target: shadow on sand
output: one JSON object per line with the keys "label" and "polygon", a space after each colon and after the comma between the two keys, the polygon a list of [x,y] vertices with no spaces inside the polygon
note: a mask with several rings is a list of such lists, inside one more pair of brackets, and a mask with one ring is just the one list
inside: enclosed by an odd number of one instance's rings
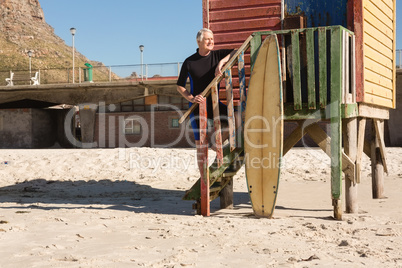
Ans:
{"label": "shadow on sand", "polygon": [[[36,179],[0,188],[0,206],[4,209],[22,209],[26,208],[47,210],[60,209],[76,209],[80,208],[91,209],[106,209],[130,211],[137,213],[150,213],[180,215],[194,215],[195,211],[191,208],[194,201],[186,201],[182,200],[185,190],[158,189],[151,186],[130,181],[113,181],[109,180],[91,181],[56,181],[41,179]],[[243,202],[249,202],[248,193],[235,193],[234,198],[236,203]],[[211,203],[211,212],[219,211],[219,198]]]}
{"label": "shadow on sand", "polygon": [[[192,204],[196,201],[187,201],[181,200],[186,190],[182,189],[173,190],[171,189],[160,189],[130,181],[114,181],[110,180],[90,181],[57,181],[41,179],[37,179],[0,188],[0,207],[3,209],[41,209],[45,210],[62,209],[104,209],[126,211],[138,213],[147,213],[181,215],[195,215],[195,210],[192,209]],[[234,192],[234,209],[220,211],[220,207],[219,198],[211,202],[211,213],[217,216],[219,215],[253,217],[253,214],[248,193],[244,192]],[[301,211],[306,212],[302,217],[323,218],[314,214],[324,211],[332,211],[329,209],[317,209],[285,207],[276,205],[276,210],[295,211],[295,217],[299,217]]]}

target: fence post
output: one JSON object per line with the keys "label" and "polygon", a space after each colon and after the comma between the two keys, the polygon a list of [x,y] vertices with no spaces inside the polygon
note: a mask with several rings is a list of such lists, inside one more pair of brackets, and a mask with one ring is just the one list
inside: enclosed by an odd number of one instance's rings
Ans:
{"label": "fence post", "polygon": [[180,72],[180,64],[178,61],[177,66],[177,76],[179,76]]}

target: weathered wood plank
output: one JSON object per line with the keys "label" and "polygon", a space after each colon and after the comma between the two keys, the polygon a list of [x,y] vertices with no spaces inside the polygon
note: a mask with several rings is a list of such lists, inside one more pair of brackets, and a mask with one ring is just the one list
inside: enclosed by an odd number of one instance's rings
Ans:
{"label": "weathered wood plank", "polygon": [[327,106],[327,31],[325,28],[322,28],[318,29],[318,48],[319,60],[318,65],[319,71],[320,103],[320,108],[323,109]]}
{"label": "weathered wood plank", "polygon": [[219,195],[220,199],[220,208],[222,209],[226,209],[233,208],[233,177],[229,177],[227,178],[221,182],[221,187],[224,188],[220,191]]}
{"label": "weathered wood plank", "polygon": [[215,144],[212,146],[215,146],[216,150],[216,156],[218,163],[219,166],[222,165],[223,158],[222,143],[221,120],[220,122],[219,100],[218,90],[218,86],[216,83],[211,89],[211,94],[213,109],[213,118],[215,132],[214,133],[215,135],[214,140]]}
{"label": "weathered wood plank", "polygon": [[[356,165],[356,182],[359,183],[361,182],[361,167],[362,157],[364,149],[365,133],[366,122],[366,118],[359,118],[358,134],[358,138],[357,142],[358,142],[357,148]],[[367,152],[369,156],[370,156],[370,152]]]}
{"label": "weathered wood plank", "polygon": [[288,136],[284,142],[283,147],[283,156],[287,155],[286,154],[302,137],[303,139],[304,134],[305,134],[302,129],[301,124],[304,122],[301,122],[293,132]]}
{"label": "weathered wood plank", "polygon": [[200,184],[201,188],[201,198],[200,202],[201,208],[201,214],[204,216],[210,216],[210,194],[209,187],[210,189],[209,181],[208,154],[208,148],[207,125],[207,113],[206,100],[199,105],[199,113],[200,117],[199,121],[200,133],[200,150],[199,148],[200,157],[197,159],[202,163],[199,163],[201,178]]}
{"label": "weathered wood plank", "polygon": [[343,48],[342,52],[343,56],[343,79],[342,77],[343,85],[343,103],[352,103],[352,97],[350,93],[350,51],[349,42],[350,36],[348,32],[346,31],[342,31],[343,33],[343,43],[342,41]]}
{"label": "weathered wood plank", "polygon": [[302,105],[301,84],[301,69],[300,48],[300,44],[299,37],[300,31],[298,30],[292,30],[291,32],[292,54],[292,62],[293,84],[294,110],[298,110],[302,109]]}
{"label": "weathered wood plank", "polygon": [[231,68],[225,71],[225,75],[226,93],[227,107],[228,120],[229,128],[229,142],[231,150],[232,151],[236,148],[237,144],[236,143],[236,128],[234,112],[233,97],[232,75],[232,73]]}
{"label": "weathered wood plank", "polygon": [[241,118],[241,127],[238,127],[238,145],[243,148],[243,131],[245,118],[246,100],[246,82],[245,67],[244,56],[244,52],[239,55],[238,60],[238,73],[240,85],[239,84],[240,100],[240,108],[238,109],[238,113],[240,113],[239,118]]}
{"label": "weathered wood plank", "polygon": [[[342,186],[341,162],[342,156],[342,142],[341,111],[342,73],[342,54],[340,50],[342,46],[341,37],[342,32],[340,28],[333,28],[331,31],[331,84],[330,95],[331,103],[330,107],[331,135],[331,192],[333,200],[338,200],[333,204],[339,205],[341,196]],[[339,211],[337,207],[334,207],[334,218],[340,219]]]}
{"label": "weathered wood plank", "polygon": [[307,29],[306,32],[306,40],[307,62],[307,78],[308,100],[308,105],[309,109],[316,109],[316,101],[315,80],[315,59],[314,38],[314,29]]}
{"label": "weathered wood plank", "polygon": [[388,173],[388,170],[386,156],[386,147],[384,141],[384,134],[383,136],[384,130],[384,121],[382,120],[377,119],[373,119],[375,127],[376,133],[377,142],[378,142],[380,150],[380,154],[382,162],[384,168],[384,172]]}
{"label": "weathered wood plank", "polygon": [[256,34],[250,42],[250,50],[251,68],[251,72],[252,72],[255,61],[258,54],[259,49],[262,43],[262,37],[260,34]]}
{"label": "weathered wood plank", "polygon": [[379,140],[377,136],[378,135],[376,129],[376,124],[374,121],[372,126],[371,153],[371,157],[372,179],[372,197],[375,199],[384,198],[384,167],[382,162],[381,159],[380,145],[378,141]]}
{"label": "weathered wood plank", "polygon": [[388,120],[389,118],[389,109],[378,107],[373,106],[366,104],[362,103],[360,104],[359,105],[359,116],[362,117],[372,118]]}
{"label": "weathered wood plank", "polygon": [[[230,152],[230,148],[225,146],[224,151],[224,156],[223,163],[222,165],[218,167],[217,160],[215,159],[214,163],[209,167],[209,171],[210,185],[212,185],[221,177],[224,172],[235,160],[239,158],[239,154],[244,150],[241,148],[237,148],[232,152]],[[186,192],[184,196],[183,195],[183,200],[196,200],[200,198],[200,179],[187,191]],[[240,165],[238,165],[237,168],[240,168]]]}
{"label": "weathered wood plank", "polygon": [[[316,144],[330,157],[331,157],[331,137],[328,136],[324,130],[315,123],[311,124],[303,127],[303,130],[309,134],[309,135]],[[343,152],[342,151],[342,155],[341,160],[342,158],[341,167],[343,172],[349,176],[351,176],[355,173],[355,165],[353,161]]]}
{"label": "weathered wood plank", "polygon": [[397,22],[396,17],[396,1],[393,1],[393,27],[394,31],[393,36],[393,47],[392,45],[393,51],[393,93],[393,99],[392,108],[395,108],[396,106],[396,83],[396,41],[394,40],[397,40],[396,35],[396,27],[397,29],[396,22]]}
{"label": "weathered wood plank", "polygon": [[[350,159],[355,164],[357,153],[357,118],[350,118],[348,119],[343,119],[344,148],[344,152]],[[345,197],[346,213],[358,213],[358,196],[356,175],[356,171],[354,168],[353,172],[345,172]]]}

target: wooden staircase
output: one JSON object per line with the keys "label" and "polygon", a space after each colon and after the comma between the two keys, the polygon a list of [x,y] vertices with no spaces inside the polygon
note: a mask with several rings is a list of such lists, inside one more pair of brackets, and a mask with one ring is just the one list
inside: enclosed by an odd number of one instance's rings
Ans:
{"label": "wooden staircase", "polygon": [[[206,103],[192,105],[179,121],[181,123],[199,106],[200,124],[200,146],[202,153],[200,167],[201,178],[188,190],[183,198],[185,200],[197,200],[195,207],[198,213],[208,217],[210,213],[210,201],[215,199],[221,195],[221,207],[226,207],[232,204],[233,189],[230,187],[233,177],[241,167],[243,161],[241,156],[243,152],[243,132],[244,117],[246,102],[246,77],[244,56],[246,51],[249,49],[253,36],[249,36],[247,39],[226,64],[222,70],[223,75],[217,76],[201,94],[205,97],[211,95],[213,106],[213,112],[215,135],[216,158],[213,164],[208,167],[208,148],[207,125],[207,114]],[[225,77],[226,95],[226,99],[229,128],[229,145],[225,147],[222,146],[222,138],[219,105],[219,98],[218,85]],[[232,69],[237,62],[237,67],[239,86],[239,98],[240,106],[237,112],[234,108],[234,97],[233,88]],[[238,113],[242,122],[242,126],[236,126],[235,121],[235,113]]]}
{"label": "wooden staircase", "polygon": [[[223,159],[223,164],[219,166],[217,158],[210,167],[209,165],[209,200],[212,201],[221,196],[221,208],[225,208],[230,207],[233,203],[233,190],[232,185],[233,176],[235,176],[243,164],[244,159],[243,152],[243,148],[237,148],[230,152],[230,148],[226,147],[223,151],[224,156]],[[192,207],[197,210],[197,214],[201,214],[201,188],[200,181],[201,183],[201,178],[188,190],[187,190],[182,200],[195,200],[196,202]]]}

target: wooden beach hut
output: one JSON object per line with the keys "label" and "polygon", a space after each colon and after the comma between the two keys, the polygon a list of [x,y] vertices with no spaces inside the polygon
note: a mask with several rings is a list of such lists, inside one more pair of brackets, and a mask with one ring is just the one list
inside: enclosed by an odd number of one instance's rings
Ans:
{"label": "wooden beach hut", "polygon": [[[227,69],[238,69],[238,78],[230,72],[226,74],[226,81],[230,80],[229,93],[243,105],[245,90],[242,86],[242,79],[247,83],[258,49],[266,35],[277,34],[280,46],[282,73],[284,89],[284,120],[298,122],[298,126],[283,142],[283,154],[290,150],[306,133],[331,157],[331,191],[335,218],[340,219],[342,215],[341,195],[342,185],[342,171],[345,175],[346,212],[357,212],[357,185],[360,181],[360,165],[362,154],[366,154],[371,158],[372,166],[373,198],[383,198],[383,172],[387,171],[384,138],[384,120],[389,119],[389,109],[395,108],[396,84],[395,52],[396,0],[306,0],[302,1],[290,0],[203,0],[203,26],[214,31],[216,48],[242,48],[238,60],[241,64],[235,66],[235,61],[228,63]],[[227,166],[223,166],[204,171],[204,175],[213,174],[211,180],[207,180],[211,185],[218,181],[224,181],[218,190],[214,189],[213,198],[219,197],[219,192],[225,192],[228,179],[223,180]],[[186,195],[185,199],[195,199],[199,201],[203,194],[198,183]],[[228,157],[234,162],[243,148],[237,148],[232,152],[223,152],[223,158]],[[371,135],[365,135],[366,123],[369,119],[372,123]],[[318,125],[318,121],[329,124],[329,135]],[[218,83],[222,80],[218,79],[213,83]],[[226,200],[225,194],[220,197]],[[208,198],[212,195],[208,191]]]}

